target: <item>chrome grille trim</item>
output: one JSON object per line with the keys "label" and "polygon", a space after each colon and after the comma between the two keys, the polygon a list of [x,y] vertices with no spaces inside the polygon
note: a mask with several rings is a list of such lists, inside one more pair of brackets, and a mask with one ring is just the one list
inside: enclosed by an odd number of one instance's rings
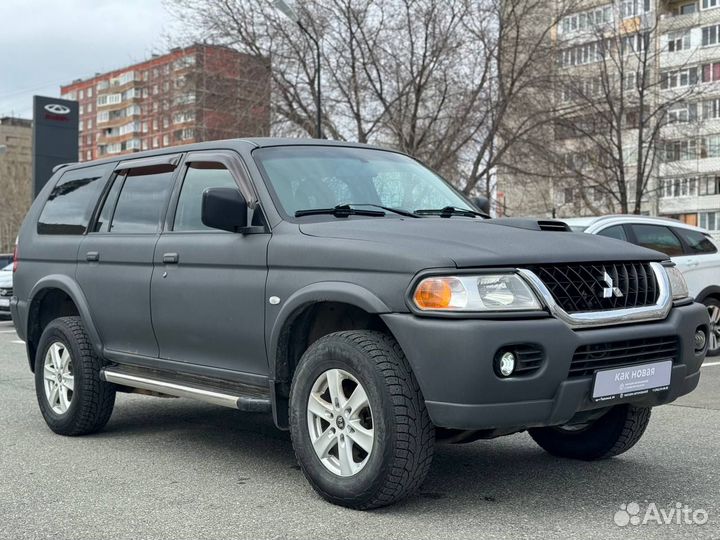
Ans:
{"label": "chrome grille trim", "polygon": [[657,300],[653,304],[641,306],[597,311],[585,311],[569,313],[561,307],[545,284],[533,271],[519,267],[518,272],[530,285],[545,305],[552,315],[561,320],[573,328],[585,328],[616,325],[653,320],[660,320],[666,318],[672,306],[672,296],[668,277],[662,265],[656,261],[649,264],[654,274],[657,287]]}

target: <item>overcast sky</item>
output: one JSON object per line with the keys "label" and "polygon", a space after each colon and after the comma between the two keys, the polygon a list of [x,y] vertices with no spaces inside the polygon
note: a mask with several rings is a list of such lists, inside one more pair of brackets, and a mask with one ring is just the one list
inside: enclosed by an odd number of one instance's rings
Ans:
{"label": "overcast sky", "polygon": [[0,0],[0,116],[12,115],[30,118],[32,113],[32,95],[59,96],[59,86],[80,78],[122,67],[146,59],[154,52],[164,52],[168,47],[167,37],[171,34],[174,21],[162,6],[162,0]]}

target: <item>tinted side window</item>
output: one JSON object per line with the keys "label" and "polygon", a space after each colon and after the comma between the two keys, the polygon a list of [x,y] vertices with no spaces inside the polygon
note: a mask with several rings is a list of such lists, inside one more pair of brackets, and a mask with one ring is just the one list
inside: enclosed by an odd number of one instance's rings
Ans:
{"label": "tinted side window", "polygon": [[613,238],[621,240],[626,241],[628,240],[626,234],[622,225],[616,225],[604,229],[598,232],[597,235]]}
{"label": "tinted side window", "polygon": [[173,172],[143,173],[142,169],[131,170],[124,180],[117,202],[110,227],[110,232],[127,233],[156,233],[159,229],[161,216],[166,205],[168,194],[172,186]]}
{"label": "tinted side window", "polygon": [[634,224],[632,227],[636,237],[638,245],[664,253],[669,256],[679,256],[683,255],[683,249],[679,239],[673,233],[667,226],[647,225]]}
{"label": "tinted side window", "polygon": [[690,254],[707,254],[716,253],[717,249],[713,243],[702,233],[698,231],[683,229],[674,229],[674,232],[680,236],[685,241],[689,248]]}
{"label": "tinted side window", "polygon": [[208,188],[238,188],[232,175],[222,164],[214,163],[194,163],[187,170],[178,200],[173,229],[177,231],[213,230],[202,224],[201,216],[202,194]]}
{"label": "tinted side window", "polygon": [[99,194],[100,179],[103,175],[105,169],[95,167],[80,171],[70,171],[62,176],[51,192],[38,220],[37,230],[39,234],[56,234],[79,235],[86,232],[91,213]]}

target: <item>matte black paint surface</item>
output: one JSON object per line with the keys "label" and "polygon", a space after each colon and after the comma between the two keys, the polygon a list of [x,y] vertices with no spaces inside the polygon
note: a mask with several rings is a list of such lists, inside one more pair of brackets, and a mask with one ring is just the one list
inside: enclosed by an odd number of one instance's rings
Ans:
{"label": "matte black paint surface", "polygon": [[[411,315],[406,302],[407,288],[419,272],[435,268],[450,273],[470,269],[507,268],[537,263],[665,260],[666,256],[621,241],[579,233],[537,231],[525,223],[460,217],[409,219],[388,214],[384,218],[316,216],[285,221],[276,208],[251,154],[254,148],[287,144],[341,146],[344,142],[255,139],[210,142],[133,155],[132,159],[182,154],[175,168],[174,184],[158,234],[122,235],[104,232],[73,236],[37,235],[36,222],[44,200],[62,174],[89,166],[76,164],[57,172],[30,209],[19,237],[20,268],[15,277],[15,295],[11,306],[20,337],[28,336],[30,306],[46,286],[62,289],[73,299],[97,351],[114,362],[244,382],[267,388],[277,378],[276,358],[285,325],[298,311],[319,301],[343,302],[381,316],[409,358],[436,424],[448,427],[479,428],[535,425],[562,420],[587,405],[588,381],[564,382],[572,353],[578,344],[679,331],[683,343],[690,342],[696,326],[708,322],[704,307],[696,305],[674,309],[666,321],[575,332],[554,318],[443,319]],[[248,212],[262,212],[267,226],[250,235],[218,232],[171,232],[172,218],[188,152],[219,151],[235,165],[230,169],[239,185],[260,203]],[[549,360],[540,372],[524,380],[498,381],[490,362],[498,346],[520,342],[540,343],[549,353]],[[685,346],[667,401],[691,390],[701,359]],[[109,158],[102,183],[106,184],[118,161]],[[87,253],[97,253],[99,261],[87,261]],[[279,297],[279,304],[268,303],[270,296]]]}

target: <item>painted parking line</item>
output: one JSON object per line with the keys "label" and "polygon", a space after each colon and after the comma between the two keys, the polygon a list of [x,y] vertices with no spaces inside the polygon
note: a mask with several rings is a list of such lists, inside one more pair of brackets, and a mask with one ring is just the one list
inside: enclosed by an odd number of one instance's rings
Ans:
{"label": "painted parking line", "polygon": [[21,344],[25,344],[25,342],[21,340],[13,340],[9,343]]}
{"label": "painted parking line", "polygon": [[702,367],[711,367],[720,366],[720,361],[716,361],[718,362],[712,362],[708,363],[706,362],[702,364]]}
{"label": "painted parking line", "polygon": [[13,334],[17,332],[14,330],[0,330],[0,334]]}

